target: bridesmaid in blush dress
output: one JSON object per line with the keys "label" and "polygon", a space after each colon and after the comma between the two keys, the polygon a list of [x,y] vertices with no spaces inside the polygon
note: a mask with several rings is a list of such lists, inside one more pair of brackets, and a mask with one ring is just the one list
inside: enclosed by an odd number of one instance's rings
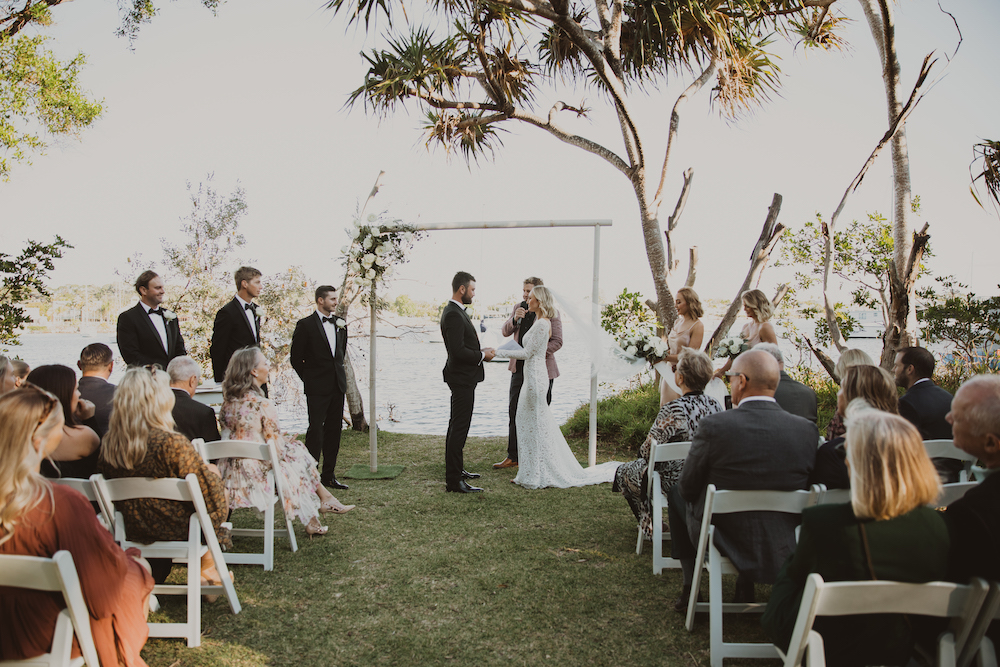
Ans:
{"label": "bridesmaid in blush dress", "polygon": [[[667,339],[668,343],[668,353],[664,360],[672,366],[672,370],[676,372],[680,353],[685,347],[698,351],[702,345],[704,336],[704,324],[700,319],[704,313],[704,309],[696,292],[687,286],[678,290],[675,302],[678,317]],[[661,406],[681,396],[680,388],[671,382],[672,378],[664,376],[660,383]]]}

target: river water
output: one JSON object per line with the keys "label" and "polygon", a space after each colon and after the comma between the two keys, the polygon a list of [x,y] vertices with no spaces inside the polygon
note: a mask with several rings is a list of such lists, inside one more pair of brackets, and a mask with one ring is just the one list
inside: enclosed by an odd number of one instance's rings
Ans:
{"label": "river water", "polygon": [[[437,326],[396,327],[381,322],[378,329],[376,375],[376,412],[379,429],[396,432],[445,435],[447,428],[450,394],[441,374],[446,355]],[[573,334],[573,322],[564,322],[564,347],[556,355],[561,375],[555,381],[551,408],[558,423],[564,423],[579,406],[590,401],[590,364],[585,344]],[[75,368],[81,348],[95,342],[108,343],[117,357],[112,383],[125,371],[112,333],[96,334],[23,334],[21,346],[11,346],[7,355],[21,357],[33,366],[57,363]],[[510,377],[506,362],[486,363],[486,379],[477,387],[475,409],[470,434],[476,436],[506,435],[508,427],[508,393]],[[287,391],[276,392],[282,428],[292,432],[304,432],[308,422],[300,383],[293,373],[283,375],[289,383]],[[369,399],[368,340],[356,337],[352,341],[350,354],[355,366],[367,413]],[[881,339],[860,339],[851,341],[851,345],[863,349],[877,360],[881,350]],[[501,320],[490,320],[483,345],[497,346]],[[800,358],[792,345],[781,339],[783,352],[791,365]],[[620,389],[626,382],[615,385],[602,384],[598,390],[601,397]],[[715,324],[706,318],[706,331],[713,331]]]}

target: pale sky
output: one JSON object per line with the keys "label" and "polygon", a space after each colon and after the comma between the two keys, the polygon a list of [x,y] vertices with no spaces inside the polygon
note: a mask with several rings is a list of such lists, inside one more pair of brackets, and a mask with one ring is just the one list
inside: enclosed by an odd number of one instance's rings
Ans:
{"label": "pale sky", "polygon": [[[103,117],[77,141],[61,141],[30,166],[16,165],[9,183],[0,184],[0,250],[14,254],[27,238],[45,241],[59,233],[76,246],[55,268],[52,284],[112,282],[127,256],[138,250],[147,259],[160,259],[159,237],[179,242],[178,221],[190,212],[184,182],[196,184],[214,171],[216,188],[226,194],[240,182],[250,207],[241,225],[248,242],[241,256],[269,275],[299,264],[312,279],[340,284],[339,256],[356,204],[366,196],[380,169],[387,172],[376,207],[408,222],[609,218],[615,224],[602,232],[601,290],[608,299],[625,287],[653,296],[635,198],[626,179],[607,164],[532,127],[511,125],[495,160],[471,165],[424,148],[419,109],[378,121],[361,107],[343,108],[349,92],[361,84],[366,68],[358,53],[379,43],[310,0],[250,0],[222,4],[216,17],[192,0],[159,3],[162,13],[141,31],[133,53],[114,33],[119,20],[114,0],[80,0],[55,8],[50,47],[64,57],[81,50],[90,58],[81,80],[106,105]],[[821,212],[828,219],[847,186],[887,127],[884,95],[875,48],[858,4],[841,0],[835,6],[855,20],[846,31],[851,51],[826,53],[776,44],[785,78],[782,92],[752,117],[727,125],[710,107],[706,89],[685,106],[660,220],[671,214],[685,167],[695,169],[694,187],[675,240],[685,259],[690,244],[701,248],[697,288],[703,298],[732,298],[740,284],[774,192],[784,195],[780,222],[795,229]],[[1000,222],[991,211],[982,211],[969,194],[970,146],[981,138],[1000,139],[998,75],[1000,4],[994,0],[941,0],[959,22],[965,41],[943,79],[930,91],[907,124],[913,191],[924,206],[914,225],[929,221],[935,274],[952,273],[982,295],[996,294],[999,276],[993,256],[1000,245]],[[389,294],[409,293],[418,300],[445,300],[453,272],[466,269],[478,278],[478,299],[488,304],[518,292],[523,277],[537,274],[566,294],[590,294],[592,230],[548,230],[436,232],[418,244],[411,263],[403,267]],[[941,58],[931,76],[940,77],[958,38],[951,22],[932,0],[904,0],[896,4],[898,49],[907,96],[925,53],[935,49]],[[567,127],[620,150],[618,127],[599,96],[567,88],[542,92],[536,110],[543,115],[556,99],[593,107],[591,119],[562,118]],[[671,105],[690,77],[634,100],[651,157],[662,159]],[[842,225],[875,210],[891,215],[890,161],[887,148],[841,216]],[[760,285],[768,292],[788,275],[768,268]]]}

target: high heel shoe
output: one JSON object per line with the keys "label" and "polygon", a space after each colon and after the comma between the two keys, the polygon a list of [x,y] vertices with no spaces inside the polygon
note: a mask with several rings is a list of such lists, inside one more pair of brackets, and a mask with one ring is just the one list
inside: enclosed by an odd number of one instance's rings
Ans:
{"label": "high heel shoe", "polygon": [[355,508],[357,505],[344,505],[334,498],[321,504],[320,511],[323,514],[331,513],[338,514],[344,514]]}
{"label": "high heel shoe", "polygon": [[[211,571],[206,570],[201,572],[201,578],[200,582],[201,586],[221,586],[222,582],[216,569],[213,567]],[[202,596],[207,603],[213,603],[221,596],[218,594],[212,594]],[[229,570],[229,575],[231,582],[235,581],[234,573]],[[212,577],[211,572],[214,572],[214,578]]]}
{"label": "high heel shoe", "polygon": [[306,533],[311,539],[315,536],[322,536],[328,533],[329,527],[320,525],[317,520],[315,525],[311,522],[305,526]]}

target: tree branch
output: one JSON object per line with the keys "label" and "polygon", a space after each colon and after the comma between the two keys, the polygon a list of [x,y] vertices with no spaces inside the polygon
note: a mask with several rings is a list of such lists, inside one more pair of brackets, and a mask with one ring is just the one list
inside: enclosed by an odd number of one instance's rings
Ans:
{"label": "tree branch", "polygon": [[557,111],[567,106],[558,101],[550,111],[548,121],[525,111],[515,110],[511,113],[510,117],[536,126],[548,132],[560,140],[583,149],[600,157],[627,176],[631,177],[632,168],[615,153],[609,149],[593,141],[577,135],[568,133],[553,122],[553,111]]}

